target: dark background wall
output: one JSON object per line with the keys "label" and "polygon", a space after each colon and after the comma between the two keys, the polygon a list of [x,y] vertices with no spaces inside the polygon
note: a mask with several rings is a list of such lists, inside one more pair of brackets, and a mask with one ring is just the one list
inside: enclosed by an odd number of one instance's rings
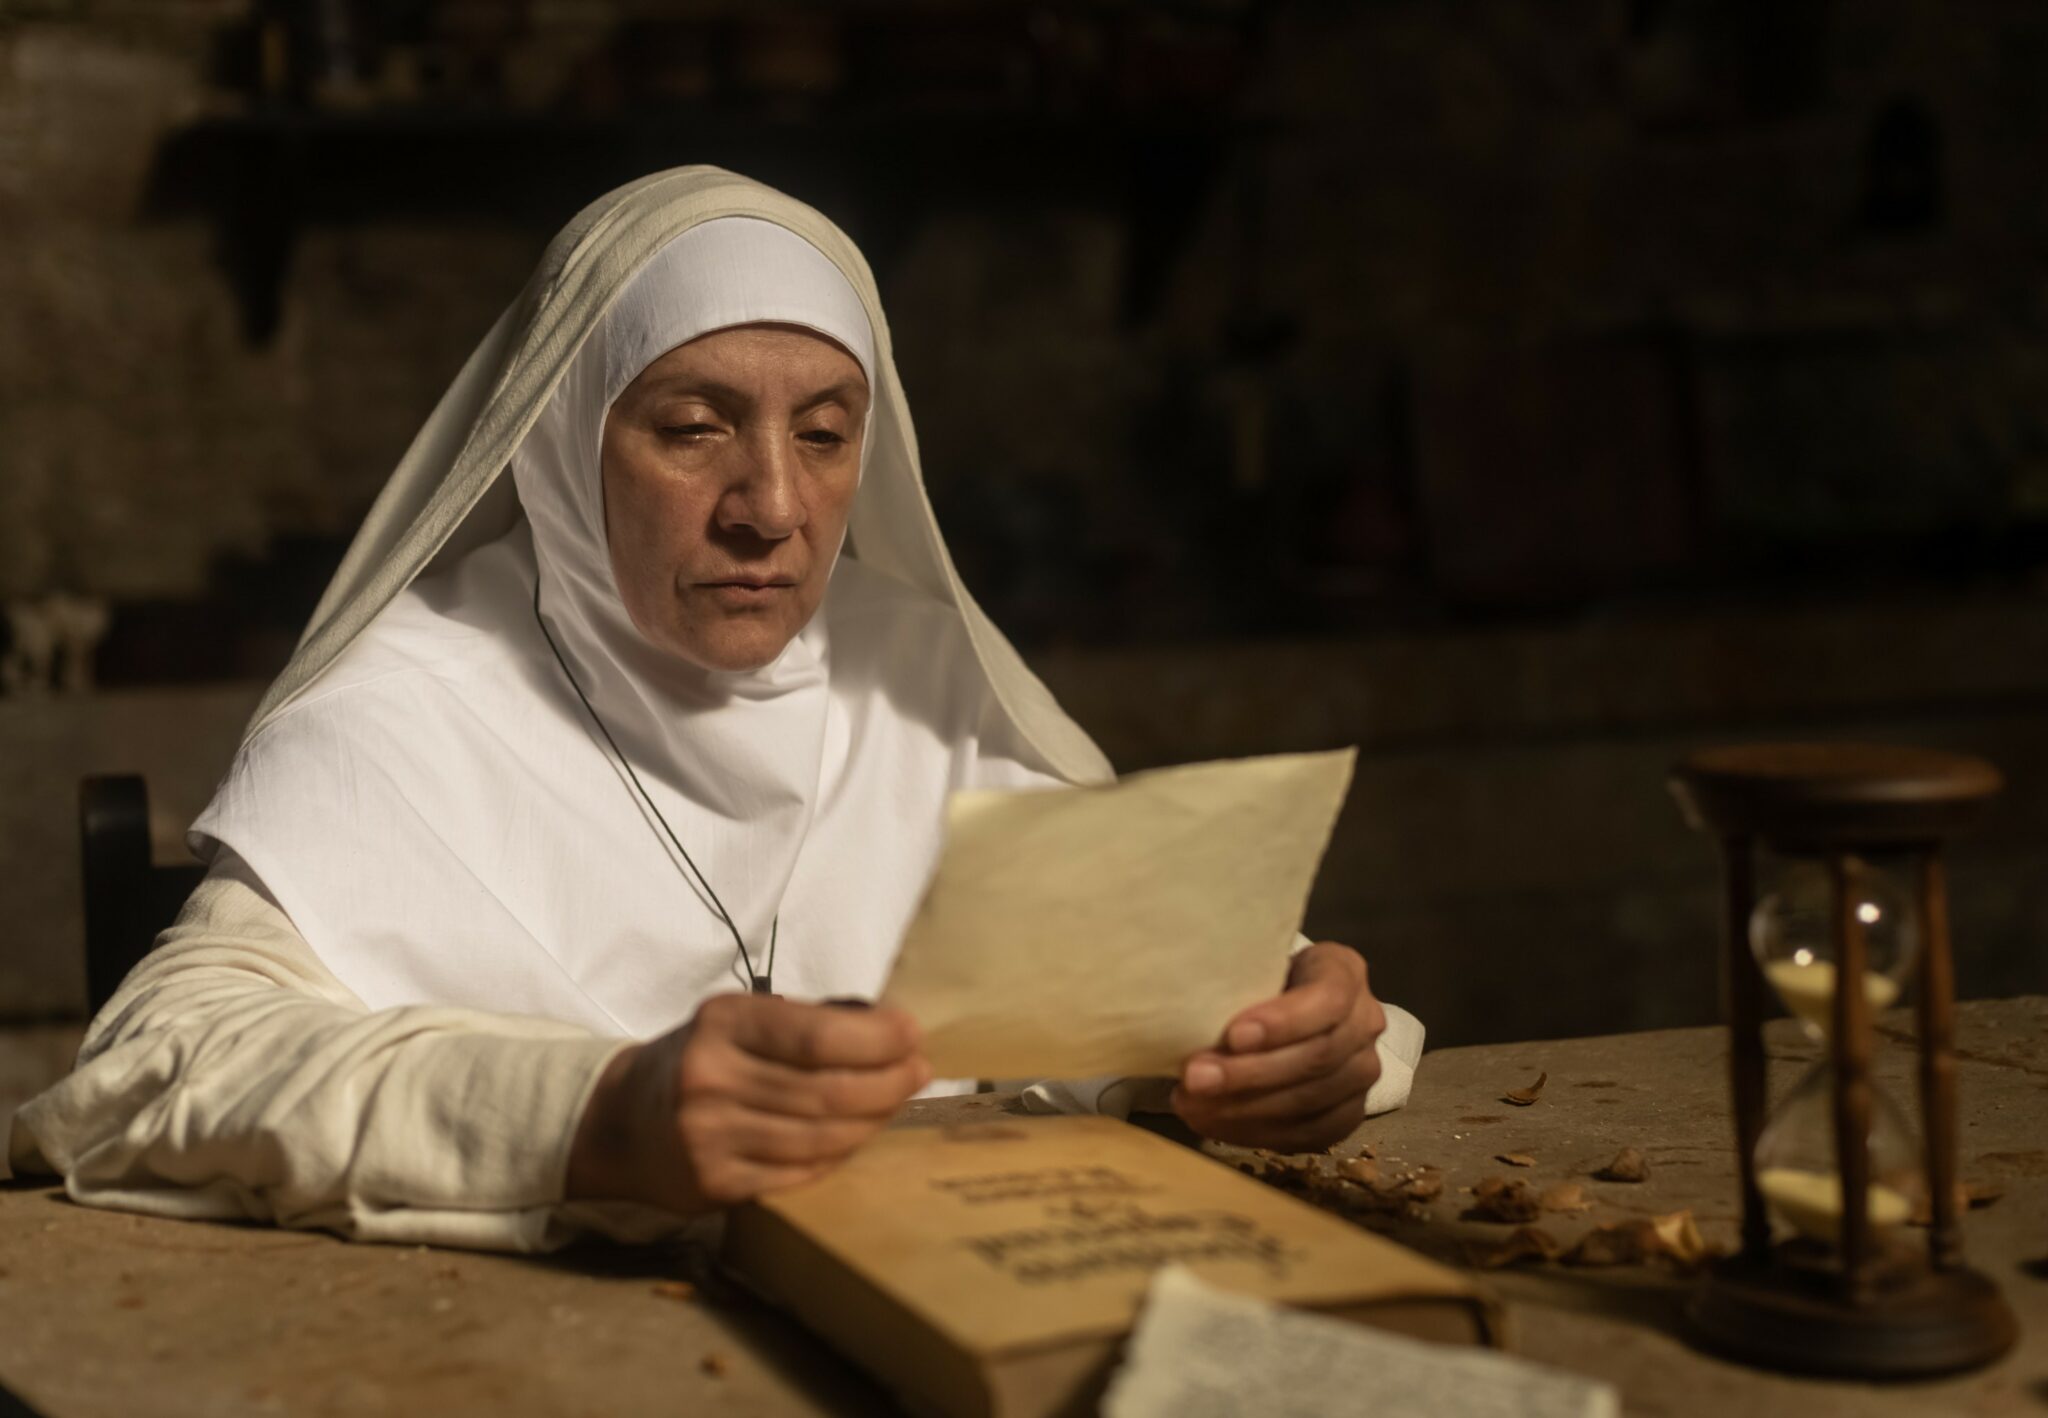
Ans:
{"label": "dark background wall", "polygon": [[1357,742],[1361,776],[1311,910],[1310,928],[1366,947],[1384,993],[1417,1007],[1443,1042],[1694,1023],[1712,1016],[1713,862],[1664,797],[1663,771],[1688,746],[1739,736],[1883,736],[1991,753],[2014,789],[1958,862],[1958,936],[1967,993],[2048,989],[2038,854],[2047,837],[2048,221],[2048,10],[2020,0],[1377,0],[1373,3],[690,3],[686,0],[0,0],[0,599],[82,592],[111,608],[92,695],[0,697],[1,1015],[61,1016],[80,1000],[69,793],[88,768],[144,766],[158,784],[166,850],[205,795],[261,680],[277,668],[354,523],[444,385],[562,219],[610,184],[674,162],[719,161],[816,202],[864,244],[881,282],[938,507],[968,581],[1121,766]]}

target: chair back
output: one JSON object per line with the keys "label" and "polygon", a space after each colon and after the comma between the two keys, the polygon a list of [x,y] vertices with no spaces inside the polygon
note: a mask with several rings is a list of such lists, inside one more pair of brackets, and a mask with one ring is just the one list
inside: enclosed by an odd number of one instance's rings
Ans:
{"label": "chair back", "polygon": [[80,788],[80,829],[89,1013],[96,1014],[154,943],[157,934],[170,925],[206,870],[199,865],[156,865],[152,859],[146,782],[140,774],[87,776]]}

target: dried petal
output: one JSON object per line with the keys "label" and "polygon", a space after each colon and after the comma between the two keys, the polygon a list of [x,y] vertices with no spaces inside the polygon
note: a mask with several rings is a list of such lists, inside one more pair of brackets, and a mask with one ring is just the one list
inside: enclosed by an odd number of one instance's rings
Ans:
{"label": "dried petal", "polygon": [[1512,1224],[1534,1221],[1540,1210],[1534,1191],[1526,1181],[1489,1177],[1481,1181],[1474,1189],[1473,1203],[1462,1213],[1464,1219]]}
{"label": "dried petal", "polygon": [[1430,1172],[1412,1174],[1403,1181],[1402,1188],[1404,1193],[1411,1201],[1424,1202],[1433,1200],[1441,1195],[1444,1184],[1441,1174]]}
{"label": "dried petal", "polygon": [[696,1287],[688,1281],[672,1280],[656,1283],[651,1287],[652,1293],[663,1298],[678,1301],[689,1301],[696,1297]]}
{"label": "dried petal", "polygon": [[1423,1203],[1434,1200],[1441,1195],[1444,1184],[1441,1174],[1428,1168],[1401,1173],[1377,1183],[1376,1190],[1382,1197],[1405,1202]]}
{"label": "dried petal", "polygon": [[1511,1105],[1524,1107],[1532,1105],[1536,1102],[1547,1080],[1547,1072],[1540,1074],[1538,1080],[1527,1088],[1512,1090],[1502,1095],[1501,1101]]}
{"label": "dried petal", "polygon": [[1509,1166],[1521,1168],[1529,1168],[1536,1166],[1536,1159],[1531,1155],[1520,1153],[1505,1153],[1497,1155],[1495,1160]]}
{"label": "dried petal", "polygon": [[1539,1197],[1539,1207],[1546,1212],[1575,1213],[1589,1209],[1592,1203],[1585,1198],[1583,1184],[1575,1182],[1560,1182],[1544,1190]]}
{"label": "dried petal", "polygon": [[1649,1220],[1651,1235],[1645,1242],[1645,1254],[1667,1261],[1680,1268],[1691,1269],[1701,1264],[1707,1257],[1707,1249],[1690,1207]]}
{"label": "dried petal", "polygon": [[1547,1232],[1538,1227],[1524,1225],[1511,1232],[1505,1239],[1495,1244],[1469,1243],[1465,1249],[1469,1263],[1481,1268],[1498,1268],[1527,1261],[1547,1261],[1555,1259],[1562,1251],[1560,1243]]}
{"label": "dried petal", "polygon": [[1636,1221],[1594,1229],[1584,1234],[1575,1246],[1562,1257],[1566,1265],[1593,1267],[1633,1264],[1639,1262],[1643,1253],[1643,1237],[1647,1228],[1644,1222]]}
{"label": "dried petal", "polygon": [[729,1369],[729,1363],[723,1355],[714,1352],[705,1355],[700,1361],[700,1370],[710,1377],[724,1377]]}
{"label": "dried petal", "polygon": [[1377,1182],[1379,1175],[1376,1163],[1368,1158],[1347,1159],[1338,1165],[1337,1174],[1345,1180],[1369,1186]]}
{"label": "dried petal", "polygon": [[1640,1183],[1649,1177],[1649,1166],[1643,1154],[1635,1147],[1624,1147],[1608,1165],[1593,1174],[1596,1179],[1613,1182]]}
{"label": "dried petal", "polygon": [[1309,1192],[1318,1178],[1315,1173],[1296,1166],[1284,1164],[1261,1173],[1261,1180],[1281,1190],[1299,1194]]}
{"label": "dried petal", "polygon": [[1588,1231],[1563,1258],[1565,1264],[1580,1266],[1626,1265],[1654,1261],[1682,1270],[1694,1269],[1706,1260],[1708,1252],[1690,1208],[1655,1218],[1634,1220]]}
{"label": "dried petal", "polygon": [[1356,1188],[1335,1177],[1327,1177],[1320,1174],[1310,1174],[1308,1185],[1304,1193],[1307,1199],[1316,1204],[1334,1207],[1344,1207],[1357,1195]]}

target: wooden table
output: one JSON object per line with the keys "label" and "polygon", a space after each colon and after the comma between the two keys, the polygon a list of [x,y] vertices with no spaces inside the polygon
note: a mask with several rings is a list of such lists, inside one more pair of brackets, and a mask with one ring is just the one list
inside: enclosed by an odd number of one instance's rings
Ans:
{"label": "wooden table", "polygon": [[[259,1227],[169,1222],[76,1208],[48,1185],[16,1183],[0,1189],[0,1380],[50,1418],[139,1413],[208,1415],[487,1412],[502,1414],[848,1414],[892,1412],[884,1395],[807,1335],[710,1272],[705,1234],[660,1250],[587,1247],[547,1260],[356,1244]],[[2019,1349],[1991,1370],[1938,1383],[1888,1388],[1800,1380],[1746,1370],[1693,1352],[1677,1335],[1685,1282],[1639,1269],[1505,1271],[1491,1277],[1513,1304],[1521,1353],[1617,1383],[1631,1414],[1811,1418],[1821,1415],[1992,1415],[2048,1412],[2048,999],[1965,1004],[1959,1017],[1963,1177],[2004,1187],[2003,1198],[1965,1220],[1968,1257],[2001,1284],[2023,1327]],[[1692,1207],[1711,1241],[1731,1241],[1735,1206],[1719,1031],[1683,1031],[1449,1050],[1427,1057],[1409,1108],[1366,1125],[1349,1146],[1371,1145],[1383,1170],[1424,1163],[1443,1169],[1446,1191],[1419,1216],[1376,1221],[1398,1238],[1445,1259],[1507,1228],[1459,1220],[1461,1186],[1508,1172],[1540,1183],[1583,1178],[1627,1144],[1647,1153],[1653,1172],[1641,1185],[1588,1182],[1597,1209],[1554,1229],[1564,1239],[1597,1222]],[[1771,1026],[1774,1085],[1787,1087],[1813,1052],[1788,1022]],[[1881,1050],[1880,1080],[1902,1101],[1910,1099],[1909,1050],[1895,1042]],[[921,1119],[1000,1111],[1008,1100],[990,1095],[918,1107]],[[1550,1077],[1537,1105],[1515,1109],[1498,1100],[1545,1071]],[[1517,1172],[1492,1160],[1499,1153],[1529,1154],[1537,1165]],[[1911,1023],[1898,1012],[1880,1022],[1896,1042]],[[674,1298],[677,1278],[697,1285],[694,1298]]]}

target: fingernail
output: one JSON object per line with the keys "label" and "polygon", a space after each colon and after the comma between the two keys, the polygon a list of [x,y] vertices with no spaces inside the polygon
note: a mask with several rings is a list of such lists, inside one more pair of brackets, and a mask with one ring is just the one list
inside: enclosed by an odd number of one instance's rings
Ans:
{"label": "fingernail", "polygon": [[1222,1087],[1224,1074],[1220,1066],[1212,1062],[1201,1061],[1188,1065],[1184,1079],[1184,1086],[1192,1093],[1211,1093]]}
{"label": "fingernail", "polygon": [[1266,1035],[1265,1027],[1257,1021],[1243,1021],[1231,1027],[1227,1037],[1230,1048],[1235,1052],[1243,1053],[1258,1049],[1264,1042]]}

